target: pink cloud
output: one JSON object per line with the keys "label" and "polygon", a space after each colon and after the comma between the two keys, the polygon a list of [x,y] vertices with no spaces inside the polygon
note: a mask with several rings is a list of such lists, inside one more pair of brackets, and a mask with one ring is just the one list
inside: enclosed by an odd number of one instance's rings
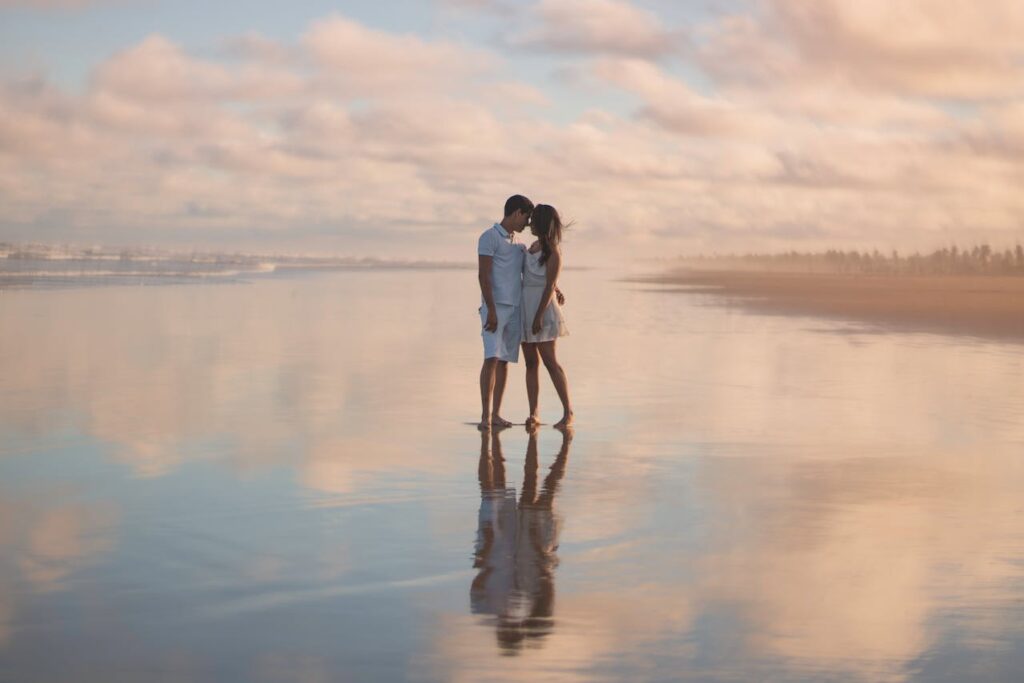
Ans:
{"label": "pink cloud", "polygon": [[655,57],[670,52],[678,41],[678,36],[665,28],[655,15],[621,0],[541,0],[532,8],[528,17],[535,26],[527,27],[522,44],[558,51]]}
{"label": "pink cloud", "polygon": [[302,54],[300,50],[294,47],[266,37],[256,32],[249,32],[244,34],[230,37],[222,42],[228,53],[243,60],[249,60],[253,62],[265,64],[294,65],[300,63],[302,59]]}
{"label": "pink cloud", "polygon": [[227,89],[233,80],[229,71],[223,66],[192,59],[179,47],[164,37],[157,35],[151,35],[138,44],[116,55],[97,70],[94,78],[97,86],[105,91],[128,94],[137,99],[148,100],[179,100],[204,98]]}
{"label": "pink cloud", "polygon": [[340,83],[354,94],[401,95],[407,92],[423,92],[462,86],[467,78],[479,74],[495,62],[489,53],[446,42],[429,42],[411,34],[399,35],[372,29],[347,18],[334,16],[314,23],[303,38],[303,45],[328,76]]}
{"label": "pink cloud", "polygon": [[696,92],[683,81],[672,77],[651,62],[634,60],[603,60],[595,63],[594,70],[597,77],[643,97],[644,103],[640,114],[673,131],[696,136],[719,136],[754,135],[765,132],[771,124],[769,118],[752,107],[745,109],[722,98],[707,97]]}
{"label": "pink cloud", "polygon": [[97,68],[93,76],[93,90],[140,102],[163,102],[206,101],[220,98],[246,100],[255,100],[295,94],[306,86],[303,76],[288,69],[285,65],[277,66],[260,62],[244,63],[241,67],[194,58],[179,46],[160,35],[151,35],[138,44],[119,53]]}
{"label": "pink cloud", "polygon": [[854,3],[837,0],[766,0],[758,5],[760,13],[731,16],[705,30],[700,62],[709,72],[726,79],[762,83],[765,87],[786,82],[845,82],[861,87],[913,96],[971,100],[999,99],[1024,94],[1024,75],[1021,68],[1024,46],[1019,37],[1024,31],[1024,6],[1014,0],[993,0],[983,3],[942,2],[923,3],[912,0],[866,0]]}
{"label": "pink cloud", "polygon": [[[556,68],[569,62],[589,80],[560,83],[556,92],[525,81],[495,51],[374,29],[337,15],[314,23],[298,43],[277,42],[251,33],[229,43],[228,55],[202,57],[162,36],[154,35],[100,63],[83,93],[61,88],[41,76],[7,81],[0,96],[0,202],[5,208],[4,238],[32,233],[41,225],[60,235],[127,235],[138,242],[246,238],[256,231],[289,246],[304,241],[343,251],[374,242],[385,253],[449,256],[479,224],[489,222],[502,198],[516,191],[553,204],[578,221],[579,256],[601,260],[627,246],[640,254],[773,246],[923,246],[977,232],[1014,239],[1024,207],[1019,191],[1024,133],[1018,124],[1023,96],[951,113],[914,89],[852,81],[831,67],[818,69],[795,62],[783,34],[772,34],[765,14],[715,20],[701,35],[699,58],[731,54],[729,68],[694,87],[676,61],[582,53],[544,53]],[[625,115],[606,106],[625,94],[638,105]]]}

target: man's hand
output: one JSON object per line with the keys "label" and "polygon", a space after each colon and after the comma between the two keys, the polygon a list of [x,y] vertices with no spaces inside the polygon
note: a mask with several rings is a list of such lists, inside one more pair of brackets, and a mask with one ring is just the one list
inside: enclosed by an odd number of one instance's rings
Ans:
{"label": "man's hand", "polygon": [[484,330],[490,332],[496,331],[498,324],[497,316],[495,311],[488,309],[487,317],[484,326]]}
{"label": "man's hand", "polygon": [[564,294],[556,286],[555,290],[556,298],[559,305],[564,305],[565,301]]}

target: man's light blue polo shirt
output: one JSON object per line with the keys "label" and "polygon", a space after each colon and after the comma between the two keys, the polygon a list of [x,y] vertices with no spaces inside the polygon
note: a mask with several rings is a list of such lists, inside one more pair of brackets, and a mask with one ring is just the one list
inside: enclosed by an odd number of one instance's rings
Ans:
{"label": "man's light blue polo shirt", "polygon": [[481,235],[478,242],[478,255],[492,257],[492,292],[495,304],[519,305],[522,286],[522,272],[525,249],[523,245],[516,240],[516,235],[505,230],[498,222]]}

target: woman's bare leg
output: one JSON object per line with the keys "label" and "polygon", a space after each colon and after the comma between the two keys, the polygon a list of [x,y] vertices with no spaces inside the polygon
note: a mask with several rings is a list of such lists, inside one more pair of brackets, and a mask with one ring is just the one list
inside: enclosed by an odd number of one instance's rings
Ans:
{"label": "woman's bare leg", "polygon": [[539,368],[540,362],[537,345],[533,343],[523,343],[522,346],[526,369],[526,386],[529,409],[529,416],[526,422],[527,427],[539,424],[538,400],[539,396]]}
{"label": "woman's bare leg", "polygon": [[557,360],[556,353],[556,341],[536,343],[541,359],[548,371],[555,389],[563,406],[563,418],[553,426],[557,428],[570,426],[573,422],[574,416],[569,395],[567,376]]}

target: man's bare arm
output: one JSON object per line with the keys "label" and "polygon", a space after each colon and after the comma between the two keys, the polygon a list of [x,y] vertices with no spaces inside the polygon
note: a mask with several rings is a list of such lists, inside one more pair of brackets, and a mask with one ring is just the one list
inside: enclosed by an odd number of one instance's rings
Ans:
{"label": "man's bare arm", "polygon": [[493,299],[493,295],[491,279],[493,256],[478,255],[478,278],[480,285],[483,298],[487,308],[487,318],[483,328],[488,331],[495,331],[497,328],[497,318]]}

